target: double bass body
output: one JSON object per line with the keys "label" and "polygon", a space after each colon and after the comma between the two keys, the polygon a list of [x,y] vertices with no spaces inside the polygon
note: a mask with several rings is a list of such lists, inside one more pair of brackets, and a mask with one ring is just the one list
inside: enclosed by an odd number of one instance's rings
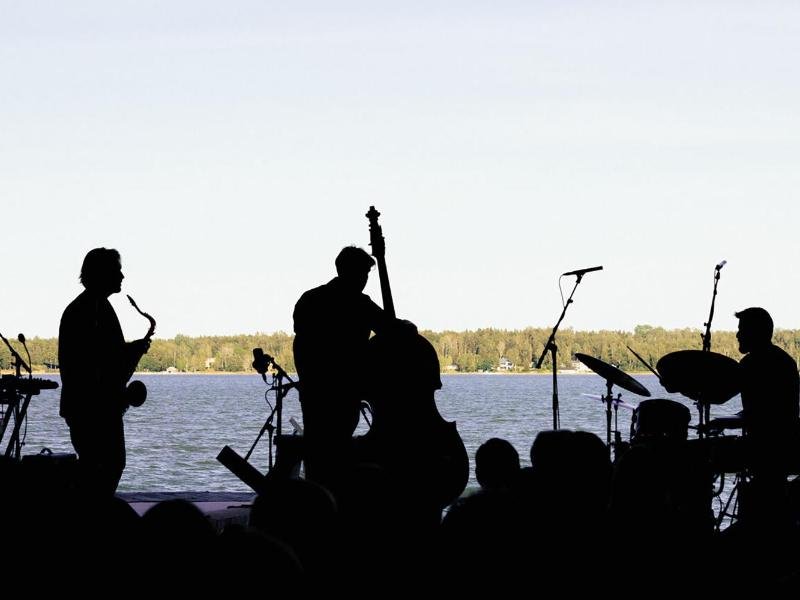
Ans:
{"label": "double bass body", "polygon": [[438,359],[434,348],[424,337],[407,327],[399,327],[393,331],[374,336],[371,340],[367,361],[366,394],[373,411],[372,427],[361,440],[362,458],[380,464],[395,479],[398,486],[409,486],[409,494],[425,505],[440,510],[457,499],[465,488],[469,477],[469,462],[467,452],[454,422],[447,422],[438,411],[435,400],[435,391],[441,388]]}

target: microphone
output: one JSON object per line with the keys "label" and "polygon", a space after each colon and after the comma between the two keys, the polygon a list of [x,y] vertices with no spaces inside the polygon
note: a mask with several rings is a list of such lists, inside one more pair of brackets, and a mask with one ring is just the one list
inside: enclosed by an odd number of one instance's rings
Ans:
{"label": "microphone", "polygon": [[562,276],[574,275],[581,276],[586,273],[601,270],[604,268],[601,265],[596,267],[587,268],[583,269],[580,269],[568,272],[562,274]]}
{"label": "microphone", "polygon": [[720,271],[723,267],[727,262],[726,260],[722,260],[719,264],[716,265],[715,270]]}
{"label": "microphone", "polygon": [[264,353],[262,348],[254,348],[253,351],[254,360],[252,366],[257,372],[261,374],[263,379],[266,381],[266,373],[272,358]]}
{"label": "microphone", "polygon": [[[22,358],[10,344],[7,338],[5,338],[0,332],[0,340],[2,340],[8,348],[14,358],[17,362],[17,365],[23,368],[27,371],[30,376],[31,373],[31,369],[29,365],[25,363],[25,362]],[[27,347],[26,350],[27,353]]]}
{"label": "microphone", "polygon": [[23,346],[26,352],[28,359],[28,364],[26,365],[23,360],[23,367],[27,370],[30,375],[31,373],[31,369],[30,365],[32,364],[30,353],[27,347],[26,343],[26,339],[23,333],[19,333],[17,339]]}

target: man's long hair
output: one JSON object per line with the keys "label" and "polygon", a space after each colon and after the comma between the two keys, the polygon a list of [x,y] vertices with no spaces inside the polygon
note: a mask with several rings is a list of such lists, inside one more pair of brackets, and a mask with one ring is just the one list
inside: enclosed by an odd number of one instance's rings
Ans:
{"label": "man's long hair", "polygon": [[117,250],[102,247],[90,250],[86,255],[83,262],[80,274],[80,282],[88,289],[95,287],[97,283],[101,281],[107,276],[108,272],[120,266],[121,257]]}

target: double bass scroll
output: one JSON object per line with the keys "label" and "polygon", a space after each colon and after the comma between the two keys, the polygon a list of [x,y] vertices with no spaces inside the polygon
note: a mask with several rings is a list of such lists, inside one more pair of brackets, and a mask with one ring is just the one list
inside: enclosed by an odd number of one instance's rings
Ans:
{"label": "double bass scroll", "polygon": [[369,221],[371,252],[377,263],[384,312],[391,318],[396,318],[396,314],[393,301],[385,258],[385,241],[383,237],[382,229],[378,221],[380,214],[373,205],[366,215]]}

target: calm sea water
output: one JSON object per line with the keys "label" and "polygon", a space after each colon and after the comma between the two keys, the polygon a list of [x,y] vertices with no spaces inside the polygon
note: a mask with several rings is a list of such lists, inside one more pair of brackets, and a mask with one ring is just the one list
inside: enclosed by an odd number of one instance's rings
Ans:
{"label": "calm sea water", "polygon": [[[230,445],[243,457],[253,444],[269,413],[264,396],[266,386],[258,375],[137,375],[148,386],[148,400],[141,408],[129,410],[125,417],[128,455],[128,463],[118,491],[251,491],[215,459],[223,446]],[[492,436],[506,438],[516,447],[524,465],[529,465],[530,446],[537,433],[553,428],[552,405],[552,378],[540,375],[451,375],[443,376],[443,389],[437,393],[437,406],[447,420],[455,421],[469,453],[473,474],[469,485],[474,486],[474,454],[480,444]],[[599,400],[582,394],[605,394],[605,382],[599,376],[562,374],[558,378],[561,428],[588,430],[606,440],[605,405]],[[58,413],[59,389],[35,395],[29,407],[26,440],[23,454],[37,454],[44,446],[55,452],[72,452],[68,430]],[[693,425],[697,423],[697,410],[689,399],[665,392],[654,375],[636,375],[636,379],[650,391],[653,397],[677,400],[691,409]],[[284,433],[290,433],[289,416],[302,421],[296,392],[291,391],[284,404]],[[249,461],[262,472],[267,472],[268,446],[265,434]],[[629,439],[632,411],[621,406],[618,415],[618,426],[624,441]],[[741,409],[740,400],[737,396],[726,404],[712,408],[712,417],[731,415]],[[644,398],[614,387],[614,394],[621,392],[623,401],[635,405]],[[413,422],[409,422],[410,436],[413,440]],[[404,385],[401,376],[396,385]]]}

